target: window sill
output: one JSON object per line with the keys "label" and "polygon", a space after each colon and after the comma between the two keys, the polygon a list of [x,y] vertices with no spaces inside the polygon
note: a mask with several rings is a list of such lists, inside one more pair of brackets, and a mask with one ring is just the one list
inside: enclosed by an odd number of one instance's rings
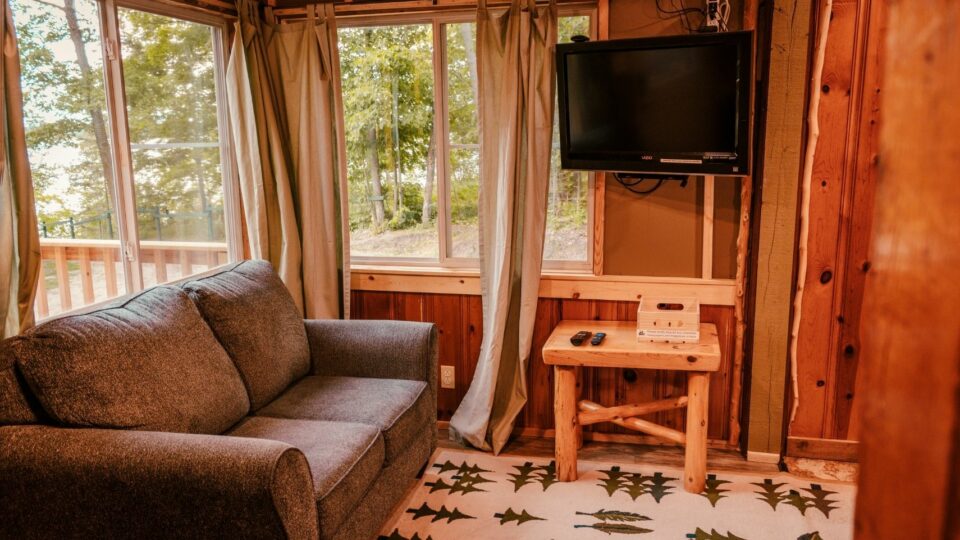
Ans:
{"label": "window sill", "polygon": [[[697,296],[702,304],[734,306],[736,291],[735,281],[726,279],[704,279],[694,278],[594,275],[585,273],[545,271],[541,277],[538,295],[543,298],[554,298],[592,300],[637,301],[642,295],[665,296]],[[431,267],[412,267],[369,265],[354,265],[351,269],[351,286],[353,290],[366,291],[474,295],[481,294],[479,269]]]}

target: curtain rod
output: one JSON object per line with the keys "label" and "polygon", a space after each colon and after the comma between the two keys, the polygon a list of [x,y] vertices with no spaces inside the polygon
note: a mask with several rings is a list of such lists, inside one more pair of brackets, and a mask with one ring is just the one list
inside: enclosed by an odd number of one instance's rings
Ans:
{"label": "curtain rod", "polygon": [[[418,12],[442,12],[477,9],[477,0],[336,0],[332,2],[338,15],[355,15],[396,13],[402,10],[407,13]],[[292,6],[295,0],[266,0],[265,4],[271,6],[276,17],[285,20],[295,20],[306,16],[306,5]],[[577,5],[587,7],[596,7],[596,0],[556,0],[559,5]],[[493,0],[488,2],[488,6],[506,6],[510,4],[510,0]],[[544,1],[539,3],[545,4],[548,2]],[[318,3],[330,3],[328,2],[314,2]]]}

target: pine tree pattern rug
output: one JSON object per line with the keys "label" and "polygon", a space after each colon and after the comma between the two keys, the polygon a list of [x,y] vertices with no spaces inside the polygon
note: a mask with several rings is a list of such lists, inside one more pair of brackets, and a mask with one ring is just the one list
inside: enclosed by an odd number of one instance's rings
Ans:
{"label": "pine tree pattern rug", "polygon": [[420,481],[385,526],[379,539],[404,540],[536,539],[541,540],[633,538],[692,540],[839,540],[852,539],[852,522],[855,487],[850,484],[813,481],[784,474],[708,473],[706,493],[693,494],[683,491],[681,469],[651,465],[624,465],[579,461],[579,480],[565,484],[556,480],[554,463],[547,459],[508,457],[443,449],[437,450]]}

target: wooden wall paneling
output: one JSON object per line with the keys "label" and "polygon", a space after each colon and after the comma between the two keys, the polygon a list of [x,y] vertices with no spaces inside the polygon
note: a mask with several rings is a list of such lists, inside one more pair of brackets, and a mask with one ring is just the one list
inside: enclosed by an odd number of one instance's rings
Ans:
{"label": "wooden wall paneling", "polygon": [[[374,291],[353,291],[354,319],[392,319],[433,322],[438,325],[440,344],[440,364],[456,366],[456,390],[440,389],[438,397],[438,415],[440,420],[449,420],[468,388],[474,374],[482,340],[482,305],[480,296],[421,293],[397,293]],[[542,361],[541,349],[552,330],[560,320],[636,320],[636,302],[618,301],[541,298],[538,303],[528,375],[528,402],[517,421],[517,428],[532,433],[549,435],[553,429],[553,373]],[[627,382],[622,369],[588,369],[583,372],[583,397],[605,405],[646,402],[681,395],[687,390],[685,380],[667,371],[637,371],[634,382]],[[723,358],[720,369],[711,379],[710,420],[708,432],[713,446],[727,446],[732,378],[734,311],[732,307],[703,305],[702,319],[717,325],[723,348]],[[636,433],[612,424],[597,424],[584,429],[611,437],[627,437],[620,440],[638,440]],[[673,411],[648,418],[681,429],[685,420],[684,411]]]}
{"label": "wooden wall paneling", "polygon": [[461,355],[456,366],[456,385],[464,396],[474,376],[479,356],[482,342],[483,322],[482,305],[481,296],[460,296],[461,317],[460,324],[461,331],[459,338],[461,345]]}
{"label": "wooden wall paneling", "polygon": [[865,45],[860,123],[851,211],[854,217],[848,229],[848,247],[843,298],[840,308],[840,334],[835,353],[839,363],[836,372],[834,422],[833,437],[840,439],[857,439],[859,426],[856,413],[859,409],[856,399],[860,372],[862,309],[866,277],[870,267],[869,256],[878,168],[882,63],[886,30],[887,1],[871,1],[867,18]]}
{"label": "wooden wall paneling", "polygon": [[[428,306],[425,310],[427,320],[437,325],[439,336],[439,361],[441,365],[453,365],[456,372],[471,371],[471,376],[476,363],[476,357],[467,365],[463,357],[461,344],[462,334],[462,324],[461,295],[428,295],[426,302]],[[438,419],[443,420],[449,420],[468,389],[469,383],[469,378],[465,384],[456,384],[456,389],[440,389],[438,395]]]}
{"label": "wooden wall paneling", "polygon": [[838,323],[834,300],[845,250],[840,242],[842,225],[841,209],[844,205],[844,198],[849,195],[849,179],[845,172],[847,140],[851,135],[849,126],[857,101],[851,98],[855,76],[851,46],[855,40],[858,13],[857,0],[835,0],[825,49],[819,108],[820,133],[813,164],[808,221],[807,266],[799,326],[797,349],[799,404],[796,417],[790,426],[790,435],[809,437],[824,437],[826,401],[834,381],[831,371],[835,364],[832,360]]}
{"label": "wooden wall paneling", "polygon": [[960,379],[960,224],[957,219],[960,197],[955,175],[960,168],[960,109],[956,97],[960,82],[960,35],[955,26],[960,17],[960,4],[954,0],[930,0],[923,2],[889,2],[887,20],[883,74],[882,122],[879,151],[882,167],[878,173],[869,270],[864,298],[863,353],[864,362],[860,473],[854,527],[855,539],[867,540],[915,538],[953,540],[960,538]]}
{"label": "wooden wall paneling", "polygon": [[528,401],[519,418],[518,426],[522,426],[546,429],[553,429],[553,369],[543,363],[542,354],[542,346],[560,319],[560,301],[555,299],[540,299],[537,308],[537,313],[534,329],[533,342],[528,369]]}
{"label": "wooden wall paneling", "polygon": [[[879,127],[880,68],[883,32],[881,24],[885,3],[871,0],[835,0],[826,52],[819,114],[821,134],[814,164],[810,211],[809,257],[798,342],[798,382],[800,397],[797,417],[790,427],[790,438],[853,439],[857,433],[850,433],[860,349],[859,343],[860,317],[865,274],[869,267],[867,255],[872,217],[876,170],[877,135]],[[828,450],[840,446],[820,445]]]}

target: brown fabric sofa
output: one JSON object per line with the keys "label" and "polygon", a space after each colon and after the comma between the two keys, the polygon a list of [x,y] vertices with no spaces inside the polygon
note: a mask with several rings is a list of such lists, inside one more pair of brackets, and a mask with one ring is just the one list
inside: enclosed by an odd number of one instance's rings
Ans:
{"label": "brown fabric sofa", "polygon": [[303,321],[281,281],[265,261],[247,261],[181,285],[155,287],[96,310],[49,321],[20,336],[0,342],[0,538],[319,538],[360,539],[373,537],[436,447],[436,390],[437,334],[434,325],[386,321]]}

